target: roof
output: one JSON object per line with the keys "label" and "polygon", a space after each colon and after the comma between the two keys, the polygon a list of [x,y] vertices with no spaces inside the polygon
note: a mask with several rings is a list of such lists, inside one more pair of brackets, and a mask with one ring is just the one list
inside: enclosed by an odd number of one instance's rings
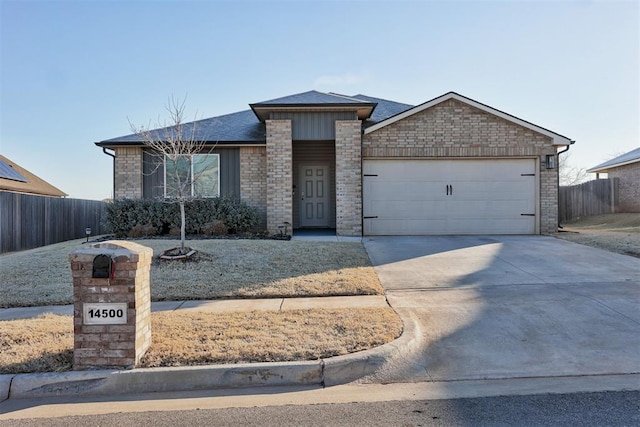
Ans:
{"label": "roof", "polygon": [[266,120],[271,112],[289,111],[293,110],[298,111],[302,111],[306,110],[310,111],[329,110],[333,111],[342,110],[356,110],[359,119],[363,120],[368,118],[376,107],[376,103],[368,101],[334,93],[324,93],[313,90],[310,91],[252,104],[249,105],[258,118],[262,121]]}
{"label": "roof", "polygon": [[[184,128],[184,134],[190,134],[193,125],[195,128],[195,133],[194,138],[198,141],[217,143],[264,143],[266,139],[266,130],[265,125],[258,120],[251,110],[245,110],[238,112],[229,114],[191,122],[185,123]],[[99,146],[122,145],[133,144],[140,144],[144,142],[143,138],[135,133],[123,136],[97,142],[95,144]],[[154,130],[160,138],[166,131],[170,131],[171,127]]]}
{"label": "roof", "polygon": [[587,172],[594,173],[605,172],[610,169],[638,162],[640,162],[640,147],[607,161],[587,170]]}
{"label": "roof", "polygon": [[552,138],[554,145],[570,145],[575,142],[566,137],[554,132],[487,105],[461,95],[455,92],[449,92],[445,94],[419,105],[387,118],[366,129],[365,133],[372,132],[418,113],[448,100],[453,99],[479,109],[488,113],[537,132]]}
{"label": "roof", "polygon": [[365,123],[365,128],[414,107],[414,105],[406,104],[379,98],[372,97],[360,94],[353,96],[354,98],[376,103],[377,106],[370,117]]}
{"label": "roof", "polygon": [[[184,124],[184,133],[188,134],[195,125],[195,140],[223,145],[228,144],[266,144],[266,127],[264,121],[271,111],[324,111],[357,110],[367,134],[450,99],[455,99],[519,125],[551,137],[556,145],[569,145],[575,142],[566,137],[451,91],[417,106],[359,94],[352,96],[314,91],[309,91],[257,103],[250,104],[251,109],[216,117],[209,118]],[[106,147],[124,145],[141,145],[144,141],[139,135],[132,134],[97,142],[97,146]],[[160,140],[165,131],[172,131],[170,127],[155,130]]]}
{"label": "roof", "polygon": [[[5,191],[22,193],[56,197],[65,197],[67,194],[25,169],[0,154],[0,164],[5,164],[2,168],[3,173],[0,173],[0,190]],[[5,171],[5,167],[10,169]]]}
{"label": "roof", "polygon": [[291,95],[257,103],[251,104],[249,105],[316,105],[320,104],[327,105],[362,105],[370,103],[370,102],[357,98],[330,92],[326,93],[313,90],[305,92]]}
{"label": "roof", "polygon": [[[262,113],[276,109],[294,109],[298,111],[305,108],[313,109],[317,107],[334,109],[363,109],[368,120],[374,123],[390,115],[411,107],[410,105],[359,95],[353,97],[332,93],[326,93],[315,91],[301,93],[274,99],[250,105],[252,109],[186,123],[184,129],[184,134],[190,134],[191,126],[195,126],[195,133],[194,138],[199,141],[220,144],[264,144],[266,140],[266,127],[264,121],[259,118]],[[123,136],[96,142],[98,146],[105,147],[121,145],[139,145],[144,142],[143,138],[135,133]],[[153,130],[161,138],[167,131],[171,131],[171,127]],[[260,114],[255,111],[260,109]]]}

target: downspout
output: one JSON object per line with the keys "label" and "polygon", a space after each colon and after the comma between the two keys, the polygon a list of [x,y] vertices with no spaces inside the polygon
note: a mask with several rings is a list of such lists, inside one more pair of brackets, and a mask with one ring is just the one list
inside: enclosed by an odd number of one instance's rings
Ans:
{"label": "downspout", "polygon": [[113,199],[115,199],[115,189],[116,191],[115,184],[115,171],[116,167],[115,163],[116,155],[108,152],[106,147],[102,147],[103,153],[113,158],[112,174],[113,178],[112,195]]}
{"label": "downspout", "polygon": [[[557,153],[558,159],[557,186],[557,190],[558,198],[559,200],[560,188],[560,184],[559,180],[560,170],[559,171],[560,159],[559,160],[560,154],[567,152],[568,151],[569,151],[571,145],[575,144],[575,140],[571,140],[569,145],[566,146],[566,148],[558,152]],[[557,208],[558,228],[559,230],[563,229],[562,225],[560,223],[560,206],[558,202]]]}

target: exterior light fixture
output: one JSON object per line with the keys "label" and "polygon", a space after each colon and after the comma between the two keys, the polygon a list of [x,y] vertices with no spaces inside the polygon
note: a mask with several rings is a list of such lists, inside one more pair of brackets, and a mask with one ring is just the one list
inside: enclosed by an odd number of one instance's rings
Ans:
{"label": "exterior light fixture", "polygon": [[85,228],[86,240],[87,238],[86,242],[88,243],[89,239],[90,234],[91,236],[92,230],[90,227],[86,227],[88,228]]}
{"label": "exterior light fixture", "polygon": [[546,155],[546,169],[555,169],[556,167],[555,155]]}

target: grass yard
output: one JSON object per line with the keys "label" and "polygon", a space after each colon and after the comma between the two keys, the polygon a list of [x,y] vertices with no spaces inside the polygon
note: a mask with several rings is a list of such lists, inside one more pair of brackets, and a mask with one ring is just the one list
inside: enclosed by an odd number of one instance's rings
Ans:
{"label": "grass yard", "polygon": [[[382,308],[326,309],[221,313],[201,312],[160,312],[152,314],[152,345],[142,361],[142,367],[178,366],[229,363],[310,360],[361,351],[392,341],[402,333],[402,322],[391,307]],[[193,240],[186,243],[199,252],[193,261],[162,262],[154,258],[151,269],[151,300],[191,300],[225,298],[291,297],[383,294],[383,290],[361,243],[258,240]],[[35,306],[72,303],[72,278],[67,255],[82,247],[82,239],[21,252],[0,255],[0,307]],[[45,372],[65,371],[71,369],[73,353],[73,317],[48,314],[34,319],[0,321],[0,373]],[[137,240],[152,249],[156,258],[164,250],[177,246],[178,240]]]}
{"label": "grass yard", "polygon": [[[274,240],[222,240],[189,240],[186,244],[200,251],[194,260],[186,262],[176,261],[164,262],[154,259],[151,270],[151,295],[153,301],[214,299],[221,298],[250,298],[291,297],[382,294],[383,290],[362,244],[347,242],[278,241]],[[82,240],[75,240],[30,250],[0,255],[0,307],[35,306],[72,303],[72,280],[68,257],[71,252],[82,247]],[[148,239],[135,242],[152,248],[156,257],[163,251],[179,244],[176,240]]]}
{"label": "grass yard", "polygon": [[615,252],[640,258],[640,213],[619,213],[613,214],[598,215],[585,217],[563,224],[563,232],[558,233],[558,237],[574,242]]}
{"label": "grass yard", "polygon": [[[230,363],[311,360],[345,354],[367,349],[387,343],[398,337],[402,331],[402,323],[391,307],[383,308],[296,310],[276,312],[194,313],[161,312],[152,314],[152,345],[142,361],[142,367],[179,366]],[[71,316],[60,316],[47,314],[34,319],[0,321],[0,374],[8,374],[28,372],[58,372],[71,370],[73,353],[73,320]]]}

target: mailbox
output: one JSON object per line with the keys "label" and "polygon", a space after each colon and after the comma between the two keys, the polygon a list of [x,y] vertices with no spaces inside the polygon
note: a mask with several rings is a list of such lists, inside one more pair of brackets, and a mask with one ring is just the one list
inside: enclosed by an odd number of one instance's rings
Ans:
{"label": "mailbox", "polygon": [[95,257],[93,261],[92,278],[104,278],[108,279],[112,278],[113,269],[113,264],[112,260],[110,256],[104,254],[100,254]]}

